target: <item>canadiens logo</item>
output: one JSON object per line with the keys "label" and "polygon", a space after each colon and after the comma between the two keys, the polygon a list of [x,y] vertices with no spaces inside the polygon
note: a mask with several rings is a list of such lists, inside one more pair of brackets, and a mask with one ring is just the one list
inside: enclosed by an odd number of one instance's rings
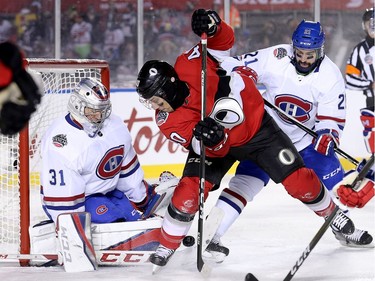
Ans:
{"label": "canadiens logo", "polygon": [[[299,121],[303,123],[308,121],[310,119],[310,115],[309,114],[312,108],[312,103],[308,101],[302,99],[296,96],[289,95],[285,94],[286,95],[279,95],[275,97],[275,105],[280,108],[289,115],[290,115],[294,117]],[[280,118],[284,120],[285,122],[290,123],[291,123],[288,119],[283,116],[284,115],[279,114]]]}
{"label": "canadiens logo", "polygon": [[108,207],[105,205],[101,205],[97,207],[96,212],[98,215],[102,215],[106,213],[108,211]]}
{"label": "canadiens logo", "polygon": [[159,111],[156,117],[156,122],[157,126],[160,126],[165,123],[168,118],[169,114],[169,113],[161,111]]}
{"label": "canadiens logo", "polygon": [[274,56],[278,59],[280,59],[286,56],[287,56],[287,50],[284,48],[278,48],[274,50]]}
{"label": "canadiens logo", "polygon": [[366,55],[364,59],[365,63],[369,65],[373,64],[373,57],[372,56],[368,54],[369,55]]}
{"label": "canadiens logo", "polygon": [[62,147],[67,145],[67,136],[64,134],[60,134],[55,136],[52,138],[53,145],[57,147]]}
{"label": "canadiens logo", "polygon": [[120,146],[112,148],[106,152],[106,153],[102,159],[97,167],[96,173],[98,177],[104,180],[109,179],[114,177],[120,172],[123,160],[124,160],[124,145],[120,145]]}

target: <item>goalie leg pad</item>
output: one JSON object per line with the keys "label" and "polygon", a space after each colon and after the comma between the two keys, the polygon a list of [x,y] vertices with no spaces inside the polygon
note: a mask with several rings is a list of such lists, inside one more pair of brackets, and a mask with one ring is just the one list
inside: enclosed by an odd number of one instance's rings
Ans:
{"label": "goalie leg pad", "polygon": [[97,265],[94,248],[91,239],[91,217],[89,213],[85,212],[69,213],[59,215],[57,221],[57,227],[58,237],[63,259],[64,268],[66,272],[75,272],[92,271],[97,269]]}
{"label": "goalie leg pad", "polygon": [[52,220],[46,220],[48,221],[43,221],[29,228],[30,242],[31,249],[30,252],[34,254],[56,254],[58,247],[58,243],[55,225]]}

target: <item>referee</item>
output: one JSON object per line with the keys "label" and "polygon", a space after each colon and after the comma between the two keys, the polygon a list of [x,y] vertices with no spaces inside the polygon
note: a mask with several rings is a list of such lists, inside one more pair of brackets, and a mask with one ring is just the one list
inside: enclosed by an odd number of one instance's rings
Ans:
{"label": "referee", "polygon": [[374,64],[375,54],[374,41],[375,33],[374,12],[374,8],[366,9],[366,10],[362,17],[362,27],[366,34],[365,39],[355,46],[347,62],[346,71],[346,84],[348,89],[357,90],[362,90],[366,98],[366,107],[374,107]]}

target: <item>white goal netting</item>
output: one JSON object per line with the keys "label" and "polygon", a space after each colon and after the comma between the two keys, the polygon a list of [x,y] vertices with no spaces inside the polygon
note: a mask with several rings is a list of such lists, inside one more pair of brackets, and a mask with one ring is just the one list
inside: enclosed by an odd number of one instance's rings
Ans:
{"label": "white goal netting", "polygon": [[42,210],[40,198],[40,184],[39,171],[41,162],[39,148],[41,139],[45,131],[55,118],[67,113],[67,103],[69,95],[79,81],[85,77],[91,77],[100,80],[108,87],[109,81],[109,74],[108,65],[105,61],[95,60],[47,60],[27,59],[28,70],[42,78],[43,82],[44,92],[41,103],[29,122],[28,128],[19,134],[12,136],[0,135],[0,253],[24,253],[28,248],[28,227],[33,225],[47,218]]}

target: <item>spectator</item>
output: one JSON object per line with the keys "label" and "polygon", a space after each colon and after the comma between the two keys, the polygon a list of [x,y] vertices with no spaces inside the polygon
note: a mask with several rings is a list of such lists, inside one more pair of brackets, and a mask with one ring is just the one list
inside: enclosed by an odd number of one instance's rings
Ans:
{"label": "spectator", "polygon": [[0,17],[0,43],[7,41],[13,41],[12,39],[13,27],[12,23],[8,20],[2,17]]}
{"label": "spectator", "polygon": [[122,62],[121,57],[121,49],[122,45],[124,42],[124,34],[119,24],[114,23],[113,25],[109,25],[104,34],[104,59],[105,59],[111,64],[118,64]]}
{"label": "spectator", "polygon": [[92,25],[89,23],[83,20],[83,16],[79,14],[77,14],[74,19],[75,19],[75,22],[72,27],[70,31],[70,34],[73,41],[73,51],[76,56],[81,59],[85,59],[89,57],[91,52],[91,41]]}

